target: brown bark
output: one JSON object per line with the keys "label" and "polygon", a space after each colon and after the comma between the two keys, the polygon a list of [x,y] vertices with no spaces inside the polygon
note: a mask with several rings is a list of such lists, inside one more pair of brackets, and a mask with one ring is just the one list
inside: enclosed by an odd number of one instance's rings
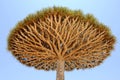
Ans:
{"label": "brown bark", "polygon": [[58,60],[57,63],[57,76],[56,80],[64,80],[64,61],[62,60]]}

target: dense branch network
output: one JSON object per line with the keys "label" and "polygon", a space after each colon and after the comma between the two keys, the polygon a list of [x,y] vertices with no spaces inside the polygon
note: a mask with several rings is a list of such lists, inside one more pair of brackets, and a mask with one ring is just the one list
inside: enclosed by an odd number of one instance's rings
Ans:
{"label": "dense branch network", "polygon": [[45,16],[44,19],[40,19],[40,18],[36,21],[32,21],[31,24],[23,25],[25,26],[21,27],[13,33],[11,38],[10,36],[9,43],[9,50],[12,51],[13,54],[20,62],[29,66],[33,66],[37,69],[51,70],[49,69],[55,70],[56,68],[56,61],[59,60],[64,60],[65,62],[65,70],[71,70],[75,68],[79,69],[90,68],[94,67],[98,65],[108,56],[109,56],[110,51],[113,49],[113,44],[115,41],[113,37],[108,33],[108,29],[106,28],[102,28],[105,27],[101,24],[97,25],[93,24],[88,20],[80,20],[79,16],[72,17],[74,16],[68,15],[63,16],[60,14],[55,14],[51,12],[51,15],[49,12],[49,15]]}

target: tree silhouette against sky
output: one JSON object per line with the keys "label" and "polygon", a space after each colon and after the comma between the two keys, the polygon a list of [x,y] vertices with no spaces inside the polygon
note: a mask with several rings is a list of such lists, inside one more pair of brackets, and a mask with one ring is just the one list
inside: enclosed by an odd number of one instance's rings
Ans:
{"label": "tree silhouette against sky", "polygon": [[36,14],[32,14],[27,17],[22,21],[18,22],[18,23],[15,28],[11,31],[9,36],[8,39],[8,49],[13,55],[17,59],[23,64],[27,65],[28,66],[34,67],[39,70],[56,70],[57,72],[57,79],[55,80],[64,80],[64,71],[70,71],[76,68],[77,69],[81,69],[92,68],[101,64],[105,58],[106,59],[110,54],[110,52],[114,47],[115,39],[108,28],[103,24],[98,22],[92,15],[88,14],[84,15],[81,11],[75,11],[62,7],[54,7],[52,8],[43,9],[42,11],[38,11]]}

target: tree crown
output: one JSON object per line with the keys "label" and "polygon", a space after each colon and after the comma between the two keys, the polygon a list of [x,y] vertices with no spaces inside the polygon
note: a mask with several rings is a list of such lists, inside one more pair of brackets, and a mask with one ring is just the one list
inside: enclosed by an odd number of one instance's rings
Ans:
{"label": "tree crown", "polygon": [[107,26],[101,23],[96,20],[93,15],[89,14],[85,15],[79,10],[74,11],[66,8],[64,7],[52,7],[54,8],[49,8],[39,11],[35,14],[31,14],[22,21],[18,22],[18,23],[15,28],[11,31],[8,40],[8,50],[10,50],[15,57],[22,63],[28,66],[32,66],[38,69],[51,70],[49,69],[55,70],[56,68],[56,61],[59,60],[64,60],[65,62],[65,70],[70,71],[68,70],[72,70],[75,68],[79,69],[90,68],[94,67],[98,65],[103,62],[103,60],[107,58],[110,54],[110,51],[113,50],[113,46],[115,42],[115,38],[114,37]]}

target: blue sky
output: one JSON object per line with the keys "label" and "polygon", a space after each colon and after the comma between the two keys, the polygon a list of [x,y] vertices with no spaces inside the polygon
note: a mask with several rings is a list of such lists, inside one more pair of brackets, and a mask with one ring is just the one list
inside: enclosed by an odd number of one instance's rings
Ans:
{"label": "blue sky", "polygon": [[44,8],[55,6],[60,6],[67,7],[74,10],[76,9],[80,9],[81,10],[86,14],[86,13],[90,13],[94,15],[99,21],[109,26],[114,36],[115,35],[117,39],[117,41],[115,46],[115,50],[111,52],[111,56],[106,59],[103,64],[92,69],[80,70],[74,70],[70,72],[65,72],[65,80],[120,80],[120,36],[120,0],[0,0],[0,80],[56,80],[56,71],[51,71],[47,72],[42,70],[34,70],[36,69],[29,67],[25,67],[27,66],[23,65],[16,60],[7,49],[7,38],[10,31],[15,25],[17,22],[25,18],[28,14],[33,13]]}

